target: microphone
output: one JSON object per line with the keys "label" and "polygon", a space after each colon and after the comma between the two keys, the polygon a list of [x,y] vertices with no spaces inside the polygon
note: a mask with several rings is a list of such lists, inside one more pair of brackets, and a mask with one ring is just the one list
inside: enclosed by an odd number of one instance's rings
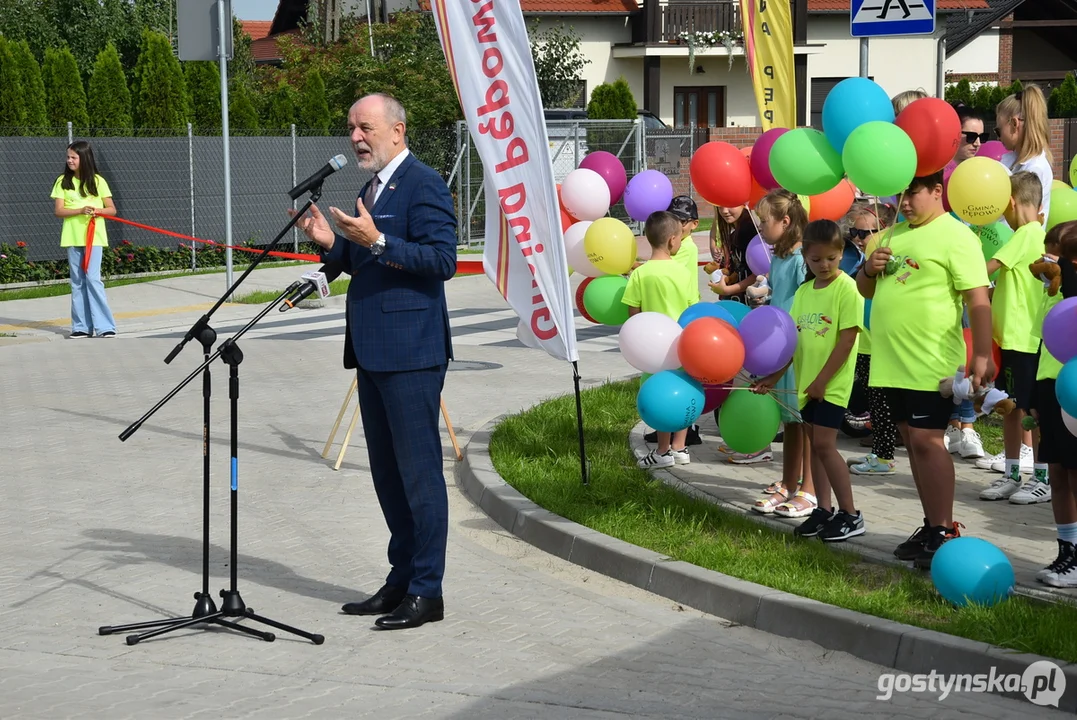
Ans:
{"label": "microphone", "polygon": [[343,269],[338,263],[326,263],[318,271],[306,273],[301,277],[305,282],[287,298],[284,300],[284,304],[279,307],[280,313],[294,307],[313,293],[318,292],[319,297],[324,299],[330,295],[329,283],[333,281],[341,274]]}
{"label": "microphone", "polygon": [[318,186],[328,176],[344,167],[348,163],[344,154],[339,154],[334,157],[324,166],[314,174],[294,187],[289,193],[290,198],[294,200],[301,195]]}

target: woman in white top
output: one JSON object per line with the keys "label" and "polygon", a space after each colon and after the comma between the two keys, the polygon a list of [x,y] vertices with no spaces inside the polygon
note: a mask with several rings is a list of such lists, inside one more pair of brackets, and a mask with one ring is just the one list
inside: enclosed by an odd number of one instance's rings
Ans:
{"label": "woman in white top", "polygon": [[1052,159],[1049,147],[1050,141],[1047,104],[1042,90],[1037,85],[1030,85],[1021,91],[1006,98],[996,107],[996,133],[1008,152],[1000,160],[1011,172],[1026,171],[1034,173],[1041,180],[1043,196],[1042,212],[1045,228],[1050,209],[1050,195],[1053,183]]}

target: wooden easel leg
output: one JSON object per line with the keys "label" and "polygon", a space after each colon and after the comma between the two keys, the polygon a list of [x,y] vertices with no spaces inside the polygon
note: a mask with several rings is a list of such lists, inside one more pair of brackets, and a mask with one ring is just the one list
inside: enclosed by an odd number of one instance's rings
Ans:
{"label": "wooden easel leg", "polygon": [[333,470],[339,470],[342,463],[352,435],[360,416],[360,405],[357,403],[349,428],[346,434],[335,464]]}
{"label": "wooden easel leg", "polygon": [[352,397],[357,391],[357,375],[353,380],[330,434],[322,454],[322,458],[328,458],[329,452],[333,441],[341,423],[343,417],[350,403]]}
{"label": "wooden easel leg", "polygon": [[446,406],[442,397],[441,402],[441,409],[450,437],[453,446],[456,454],[457,460],[460,461],[463,459],[453,427],[448,414]]}

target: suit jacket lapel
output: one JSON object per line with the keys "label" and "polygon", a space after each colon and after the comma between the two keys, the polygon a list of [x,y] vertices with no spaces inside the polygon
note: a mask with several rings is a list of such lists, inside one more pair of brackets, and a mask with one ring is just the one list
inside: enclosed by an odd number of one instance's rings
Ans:
{"label": "suit jacket lapel", "polygon": [[413,154],[409,152],[406,158],[394,172],[383,188],[380,195],[377,200],[371,214],[374,215],[383,209],[385,204],[390,200],[395,191],[395,187],[407,170],[416,160]]}

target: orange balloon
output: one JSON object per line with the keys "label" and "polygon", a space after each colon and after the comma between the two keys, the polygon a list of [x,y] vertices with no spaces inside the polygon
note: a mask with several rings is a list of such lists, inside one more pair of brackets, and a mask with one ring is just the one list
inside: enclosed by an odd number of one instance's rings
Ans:
{"label": "orange balloon", "polygon": [[844,179],[832,189],[824,193],[810,197],[809,221],[826,219],[838,222],[847,214],[855,199],[855,188],[848,179]]}
{"label": "orange balloon", "polygon": [[[971,328],[964,328],[963,333],[966,346],[966,377],[968,376],[971,366],[973,351],[973,342]],[[993,382],[997,379],[1000,372],[1002,359],[1001,356],[1001,349],[995,341],[992,341],[992,359],[995,366],[995,376],[989,380]]]}
{"label": "orange balloon", "polygon": [[678,340],[678,356],[683,368],[690,376],[706,385],[717,385],[731,381],[743,367],[745,352],[744,346],[739,334],[730,324],[713,317],[703,317],[689,323],[683,330]]}
{"label": "orange balloon", "polygon": [[[754,208],[756,205],[767,193],[766,189],[762,187],[753,175],[751,181],[752,185],[748,203],[749,209]],[[750,162],[753,147],[741,147],[741,151]]]}

